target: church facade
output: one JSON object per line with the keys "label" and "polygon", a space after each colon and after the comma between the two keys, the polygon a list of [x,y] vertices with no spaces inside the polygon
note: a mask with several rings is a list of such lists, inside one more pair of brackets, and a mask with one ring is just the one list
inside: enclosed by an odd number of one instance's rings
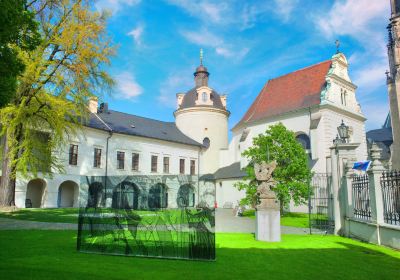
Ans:
{"label": "church facade", "polygon": [[[331,59],[268,81],[239,123],[232,128],[232,140],[228,140],[228,119],[230,115],[227,104],[227,96],[218,94],[216,90],[209,86],[209,72],[201,62],[194,72],[194,87],[185,93],[176,94],[177,108],[174,114],[176,122],[165,122],[120,112],[109,109],[107,104],[99,104],[93,99],[89,104],[90,118],[79,135],[68,139],[69,144],[59,155],[65,165],[65,174],[56,174],[51,178],[40,176],[34,179],[17,178],[16,195],[16,206],[21,207],[78,207],[79,197],[87,197],[93,191],[81,183],[82,175],[94,178],[121,176],[140,178],[131,195],[140,196],[141,204],[137,202],[130,206],[144,205],[152,191],[162,196],[157,203],[165,207],[193,206],[203,204],[220,207],[234,207],[245,193],[236,189],[233,185],[245,176],[243,169],[248,163],[240,154],[252,145],[252,139],[266,130],[268,126],[280,122],[296,133],[297,138],[303,145],[309,155],[311,169],[317,173],[330,173],[329,161],[330,149],[337,132],[336,128],[343,122],[350,126],[351,136],[350,142],[358,142],[357,157],[361,161],[367,158],[364,118],[356,98],[356,87],[352,82],[348,74],[348,64],[345,56],[338,52]],[[108,194],[104,194],[102,201],[107,207],[112,206],[116,190],[110,189]],[[209,194],[209,199],[205,199],[200,193]],[[180,199],[183,192],[185,196],[185,204]]]}

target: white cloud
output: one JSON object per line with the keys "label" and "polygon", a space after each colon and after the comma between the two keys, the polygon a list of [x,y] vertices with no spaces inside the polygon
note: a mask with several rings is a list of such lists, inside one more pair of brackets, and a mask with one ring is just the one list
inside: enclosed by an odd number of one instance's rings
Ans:
{"label": "white cloud", "polygon": [[168,3],[176,6],[182,9],[187,13],[194,17],[196,17],[206,22],[207,21],[214,23],[221,23],[225,20],[224,15],[229,7],[226,3],[222,2],[216,3],[212,3],[209,1],[204,1],[182,0],[167,0]]}
{"label": "white cloud", "polygon": [[95,3],[95,6],[98,11],[102,11],[104,10],[112,12],[114,14],[121,10],[123,8],[127,6],[131,6],[139,4],[142,0],[100,0]]}
{"label": "white cloud", "polygon": [[201,47],[211,47],[215,49],[216,54],[228,58],[234,58],[239,60],[246,56],[250,49],[246,47],[239,47],[238,44],[234,46],[225,42],[224,39],[204,29],[200,31],[182,31],[181,33],[188,41]]}
{"label": "white cloud", "polygon": [[144,26],[143,24],[139,24],[138,26],[129,32],[128,33],[129,36],[132,36],[137,46],[141,46],[142,44],[142,37],[144,30]]}
{"label": "white cloud", "polygon": [[384,85],[386,80],[385,73],[388,67],[386,61],[380,61],[382,62],[377,62],[365,65],[365,66],[358,69],[354,72],[354,79],[353,77],[354,82],[359,88],[363,90],[363,93],[370,92],[383,85]]}
{"label": "white cloud", "polygon": [[276,8],[275,8],[274,12],[283,18],[281,19],[285,22],[289,21],[291,16],[292,12],[298,3],[298,0],[274,0]]}
{"label": "white cloud", "polygon": [[381,39],[382,35],[381,30],[374,30],[372,26],[375,20],[381,18],[387,18],[390,14],[388,1],[376,0],[349,0],[341,1],[337,0],[328,13],[320,16],[316,17],[316,22],[320,30],[329,38],[331,38],[336,35],[349,35],[363,42],[373,41],[377,36]]}
{"label": "white cloud", "polygon": [[124,99],[133,101],[134,100],[140,95],[143,93],[143,89],[137,82],[132,74],[128,72],[121,72],[115,76],[117,93],[116,96],[120,99]]}
{"label": "white cloud", "polygon": [[186,90],[194,86],[194,82],[193,81],[188,74],[192,72],[192,69],[178,71],[169,76],[165,81],[161,83],[160,93],[158,97],[158,101],[164,106],[172,108],[176,108],[176,93],[183,91],[181,90]]}

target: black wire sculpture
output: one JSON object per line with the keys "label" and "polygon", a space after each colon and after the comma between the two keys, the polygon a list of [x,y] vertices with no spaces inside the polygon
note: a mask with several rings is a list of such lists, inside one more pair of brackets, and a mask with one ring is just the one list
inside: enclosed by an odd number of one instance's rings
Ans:
{"label": "black wire sculpture", "polygon": [[197,177],[181,175],[177,176],[172,175],[168,176],[135,176],[83,177],[81,183],[77,246],[79,252],[148,257],[199,260],[215,260],[215,211],[214,207],[215,193],[213,185],[207,182],[199,182]]}

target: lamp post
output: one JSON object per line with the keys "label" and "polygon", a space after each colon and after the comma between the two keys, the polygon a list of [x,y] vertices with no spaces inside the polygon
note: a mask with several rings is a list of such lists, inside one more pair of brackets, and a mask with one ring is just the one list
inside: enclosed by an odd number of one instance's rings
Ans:
{"label": "lamp post", "polygon": [[343,119],[341,125],[337,128],[340,138],[342,142],[343,143],[347,143],[347,139],[349,138],[349,126],[345,125]]}

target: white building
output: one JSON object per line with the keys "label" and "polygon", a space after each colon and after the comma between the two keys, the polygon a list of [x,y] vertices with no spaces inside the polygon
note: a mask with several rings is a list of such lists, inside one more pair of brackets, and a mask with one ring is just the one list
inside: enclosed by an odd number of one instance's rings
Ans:
{"label": "white building", "polygon": [[228,149],[221,151],[221,165],[224,169],[224,173],[231,174],[217,179],[217,195],[219,189],[223,197],[216,195],[220,206],[234,204],[244,195],[233,190],[225,200],[227,189],[233,189],[233,184],[238,180],[233,174],[239,174],[239,170],[245,167],[248,163],[247,159],[240,154],[252,145],[253,138],[265,132],[268,126],[281,122],[290,130],[295,132],[297,138],[309,154],[312,171],[318,173],[330,173],[330,149],[337,134],[337,127],[343,122],[350,127],[350,142],[361,143],[356,151],[356,155],[359,160],[367,160],[367,149],[364,124],[366,119],[362,113],[356,98],[356,87],[352,82],[348,74],[348,65],[346,57],[341,53],[337,53],[331,59],[293,72],[268,81],[263,88],[253,103],[239,122],[232,129],[233,136]]}
{"label": "white building", "polygon": [[[185,93],[177,93],[177,109],[174,113],[175,123],[159,121],[110,110],[107,104],[98,105],[93,99],[88,106],[91,113],[90,120],[76,139],[69,139],[69,145],[60,156],[65,164],[65,174],[55,174],[53,178],[41,177],[30,180],[18,178],[16,189],[16,206],[21,207],[70,207],[78,205],[78,196],[84,197],[93,193],[87,183],[80,184],[83,176],[135,176],[144,182],[146,177],[154,179],[165,200],[161,204],[165,207],[179,207],[179,193],[184,185],[190,195],[190,206],[205,202],[199,198],[200,190],[208,192],[213,200],[215,194],[218,207],[233,207],[244,196],[244,192],[239,192],[233,185],[245,175],[241,169],[248,163],[240,154],[251,146],[253,137],[264,132],[269,125],[281,122],[289,129],[296,132],[297,137],[308,151],[313,171],[323,173],[329,172],[329,150],[336,135],[336,128],[343,121],[351,127],[351,141],[360,143],[356,156],[361,160],[367,157],[364,123],[365,119],[357,102],[355,93],[356,87],[349,78],[347,61],[343,53],[338,53],[328,60],[268,81],[254,102],[238,124],[232,128],[233,136],[228,144],[228,120],[230,113],[227,109],[227,95],[220,95],[208,85],[209,72],[201,63],[194,73],[195,87]],[[147,188],[139,182],[132,190],[132,195],[140,197],[131,203],[136,207],[144,205],[153,188]],[[102,197],[107,206],[112,206],[115,189]],[[201,179],[199,184],[197,178],[199,174]]]}

